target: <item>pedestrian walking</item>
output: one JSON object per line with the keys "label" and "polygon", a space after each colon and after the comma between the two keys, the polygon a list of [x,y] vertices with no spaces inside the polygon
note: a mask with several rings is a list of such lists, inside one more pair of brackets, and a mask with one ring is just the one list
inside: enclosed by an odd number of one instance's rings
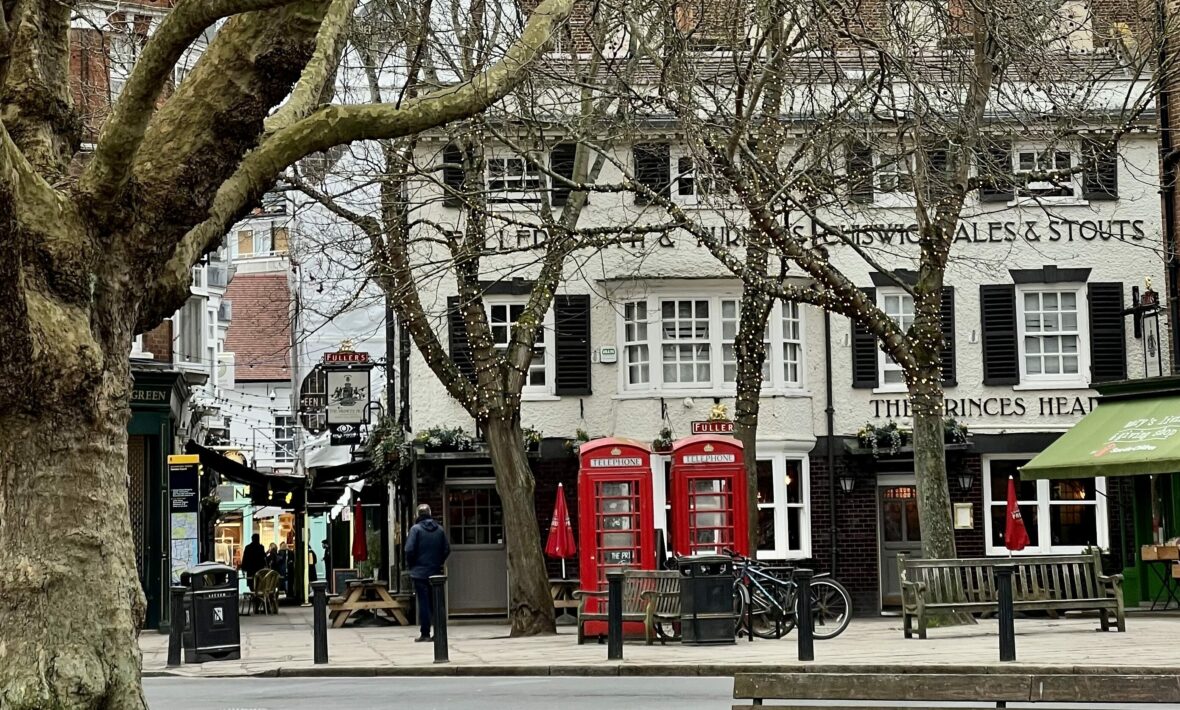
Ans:
{"label": "pedestrian walking", "polygon": [[267,549],[266,558],[266,567],[277,572],[279,569],[279,557],[277,544],[272,542]]}
{"label": "pedestrian walking", "polygon": [[333,578],[333,573],[331,549],[329,540],[325,539],[321,543],[323,551],[322,556],[325,567],[325,580],[328,584],[328,589],[329,593],[335,593],[333,587],[334,583]]}
{"label": "pedestrian walking", "polygon": [[421,642],[432,640],[431,634],[432,624],[432,594],[429,578],[441,573],[444,564],[450,553],[450,545],[445,532],[432,517],[431,508],[426,504],[422,504],[417,507],[417,521],[408,534],[405,546],[406,565],[414,585],[421,633],[415,640]]}
{"label": "pedestrian walking", "polygon": [[318,574],[316,565],[318,561],[315,553],[309,544],[307,551],[308,559],[308,577],[309,583],[318,581]]}
{"label": "pedestrian walking", "polygon": [[267,567],[267,558],[265,549],[261,543],[259,534],[253,534],[251,543],[247,544],[243,550],[240,567],[246,576],[248,588],[252,591],[254,587],[254,579],[257,572]]}

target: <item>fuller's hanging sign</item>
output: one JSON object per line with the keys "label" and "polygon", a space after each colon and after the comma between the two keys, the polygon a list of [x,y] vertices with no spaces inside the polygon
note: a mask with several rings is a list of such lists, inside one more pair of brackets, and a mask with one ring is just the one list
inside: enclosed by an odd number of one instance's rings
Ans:
{"label": "fuller's hanging sign", "polygon": [[691,433],[695,435],[702,434],[733,434],[734,430],[734,422],[730,420],[709,420],[705,421],[695,421],[691,422]]}
{"label": "fuller's hanging sign", "polygon": [[325,353],[321,366],[326,376],[326,413],[327,423],[337,435],[342,435],[336,429],[336,425],[352,425],[355,431],[348,432],[350,438],[355,438],[359,431],[359,425],[369,421],[368,406],[371,400],[370,370],[373,365],[368,353],[351,350],[351,341],[345,341],[338,352]]}

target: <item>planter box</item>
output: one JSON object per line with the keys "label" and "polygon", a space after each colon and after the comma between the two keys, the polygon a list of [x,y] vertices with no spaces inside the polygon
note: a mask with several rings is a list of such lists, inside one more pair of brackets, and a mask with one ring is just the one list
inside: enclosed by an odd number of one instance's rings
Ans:
{"label": "planter box", "polygon": [[566,445],[571,440],[563,437],[543,437],[539,446],[539,454],[541,459],[546,460],[562,459],[572,457],[576,454]]}
{"label": "planter box", "polygon": [[1180,560],[1180,546],[1162,545],[1145,545],[1141,547],[1141,558],[1145,561],[1176,560]]}

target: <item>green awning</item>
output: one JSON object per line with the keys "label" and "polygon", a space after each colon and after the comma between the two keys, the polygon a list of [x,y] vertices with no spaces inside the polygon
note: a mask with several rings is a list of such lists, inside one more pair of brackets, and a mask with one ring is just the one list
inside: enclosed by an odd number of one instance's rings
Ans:
{"label": "green awning", "polygon": [[1180,471],[1180,397],[1173,396],[1102,402],[1055,442],[1020,469],[1021,479],[1056,479],[1175,473]]}

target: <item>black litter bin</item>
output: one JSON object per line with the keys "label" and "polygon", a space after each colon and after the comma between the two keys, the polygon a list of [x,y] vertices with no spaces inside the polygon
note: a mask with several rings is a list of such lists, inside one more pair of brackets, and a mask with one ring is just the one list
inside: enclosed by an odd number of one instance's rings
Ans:
{"label": "black litter bin", "polygon": [[734,609],[734,576],[733,559],[725,556],[695,556],[678,558],[677,566],[681,573],[681,613],[682,641],[686,644],[723,644],[735,642],[737,616]]}
{"label": "black litter bin", "polygon": [[184,597],[184,624],[182,637],[186,663],[202,663],[207,661],[236,660],[240,658],[240,630],[238,614],[238,578],[236,569],[222,564],[209,562],[200,564],[190,568],[181,574],[181,584],[189,588]]}

